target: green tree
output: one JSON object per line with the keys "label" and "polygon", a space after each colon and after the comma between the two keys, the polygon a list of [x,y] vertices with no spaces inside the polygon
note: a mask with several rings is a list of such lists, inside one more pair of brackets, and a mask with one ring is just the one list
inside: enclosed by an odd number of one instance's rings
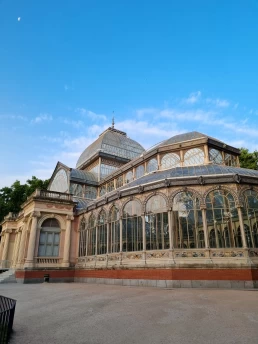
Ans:
{"label": "green tree", "polygon": [[240,151],[239,162],[240,160],[240,167],[245,168],[257,170],[258,168],[258,151],[255,150],[254,152],[249,152],[249,150],[245,148],[241,148]]}
{"label": "green tree", "polygon": [[47,189],[48,184],[50,180],[43,180],[39,179],[32,175],[32,178],[27,180],[25,184],[21,184],[18,180],[13,183],[10,187],[5,187],[0,190],[0,223],[9,212],[18,213],[21,209],[22,204],[27,198],[29,196],[37,189]]}

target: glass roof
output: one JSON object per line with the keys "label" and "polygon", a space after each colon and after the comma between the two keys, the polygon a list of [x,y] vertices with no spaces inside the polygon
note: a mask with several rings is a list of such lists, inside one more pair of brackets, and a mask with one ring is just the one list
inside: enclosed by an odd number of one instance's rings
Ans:
{"label": "glass roof", "polygon": [[221,141],[196,131],[192,131],[194,132],[190,132],[182,134],[181,134],[174,136],[167,140],[163,141],[160,145],[165,145],[178,143],[195,139],[204,138],[210,138],[217,141],[221,142]]}
{"label": "glass roof", "polygon": [[258,170],[254,170],[234,167],[223,166],[213,164],[215,165],[205,165],[184,167],[180,167],[172,168],[169,170],[162,171],[158,171],[142,177],[130,183],[126,186],[120,189],[134,186],[141,185],[152,182],[169,178],[190,177],[195,176],[216,175],[237,174],[244,176],[249,176],[258,177]]}
{"label": "glass roof", "polygon": [[136,157],[142,154],[145,150],[140,144],[133,140],[127,137],[126,133],[120,131],[113,128],[109,128],[101,134],[98,139],[91,144],[91,145],[86,148],[79,158],[76,167],[79,167],[87,161],[95,154],[100,151],[115,156],[131,160]]}
{"label": "glass roof", "polygon": [[70,176],[70,180],[72,181],[85,183],[94,182],[93,184],[95,185],[97,182],[96,176],[92,173],[91,172],[87,172],[76,169],[71,169]]}

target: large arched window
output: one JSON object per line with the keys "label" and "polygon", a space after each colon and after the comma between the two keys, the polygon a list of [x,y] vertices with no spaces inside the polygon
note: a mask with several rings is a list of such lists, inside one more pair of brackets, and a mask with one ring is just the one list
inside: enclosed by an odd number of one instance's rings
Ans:
{"label": "large arched window", "polygon": [[[206,206],[207,222],[209,234],[210,246],[214,248],[231,247],[237,246],[235,240],[235,234],[237,230],[239,223],[238,213],[236,208],[234,199],[231,193],[227,191],[223,190],[212,190],[208,195],[206,199]],[[214,242],[213,235],[215,235],[215,244]]]}
{"label": "large arched window", "polygon": [[200,201],[193,193],[189,192],[180,192],[174,197],[172,211],[173,209],[173,219],[174,229],[173,227],[175,242],[175,247],[180,248],[204,248],[204,237],[203,226],[202,213],[200,207]]}
{"label": "large arched window", "polygon": [[169,249],[169,237],[168,220],[167,205],[165,199],[160,195],[155,195],[150,198],[147,202],[146,207],[145,225],[146,235],[146,250],[165,249]]}
{"label": "large arched window", "polygon": [[94,215],[92,214],[89,219],[88,226],[88,243],[87,254],[88,256],[95,255],[96,253],[96,221]]}
{"label": "large arched window", "polygon": [[258,248],[257,226],[258,218],[258,193],[253,190],[248,190],[244,192],[244,202],[242,210],[243,212],[243,221],[244,223],[248,228],[245,229],[245,234],[246,238],[247,246],[250,247]]}
{"label": "large arched window", "polygon": [[125,252],[135,251],[139,251],[143,249],[143,237],[142,226],[141,209],[141,205],[137,200],[133,200],[128,202],[125,206],[123,210],[123,219],[122,242],[122,250]]}
{"label": "large arched window", "polygon": [[50,256],[57,257],[59,254],[60,230],[60,226],[58,221],[54,218],[49,218],[44,221],[41,228],[40,233],[39,243],[38,254],[39,257],[52,257]]}
{"label": "large arched window", "polygon": [[102,210],[99,215],[98,218],[98,241],[97,250],[97,254],[106,254],[107,250],[106,251],[107,239],[107,234],[106,215],[104,211],[104,210]]}
{"label": "large arched window", "polygon": [[111,253],[116,252],[120,252],[120,228],[119,213],[118,209],[114,206],[111,208],[110,217],[110,251]]}
{"label": "large arched window", "polygon": [[147,173],[149,173],[157,170],[158,168],[158,163],[156,158],[152,158],[154,159],[149,160],[147,164]]}
{"label": "large arched window", "polygon": [[162,169],[166,169],[176,167],[180,167],[180,158],[178,154],[172,153],[168,153],[163,156],[161,160],[161,167]]}
{"label": "large arched window", "polygon": [[186,151],[186,153],[184,155],[184,166],[187,166],[200,165],[204,164],[204,151],[199,148],[193,148]]}
{"label": "large arched window", "polygon": [[79,257],[83,257],[87,255],[87,235],[86,224],[85,219],[82,219],[80,225],[80,231],[79,246],[79,250],[78,255]]}

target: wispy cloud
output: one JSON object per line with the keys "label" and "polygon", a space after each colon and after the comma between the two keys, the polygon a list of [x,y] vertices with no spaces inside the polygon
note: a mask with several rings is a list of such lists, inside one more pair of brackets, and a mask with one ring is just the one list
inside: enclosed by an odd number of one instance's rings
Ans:
{"label": "wispy cloud", "polygon": [[3,119],[18,120],[26,121],[29,119],[25,116],[19,115],[0,115],[0,118]]}
{"label": "wispy cloud", "polygon": [[36,124],[38,124],[44,122],[48,122],[53,120],[52,116],[46,113],[43,113],[36,117],[31,120],[31,123]]}
{"label": "wispy cloud", "polygon": [[[210,104],[214,105],[218,107],[225,108],[229,106],[230,104],[231,103],[227,100],[223,99],[216,98],[218,99],[207,98],[206,101],[209,105]],[[238,104],[237,105],[238,107]]]}
{"label": "wispy cloud", "polygon": [[76,112],[83,116],[85,116],[93,120],[102,120],[106,121],[107,119],[106,115],[102,114],[98,114],[92,111],[88,110],[84,108],[78,108],[77,107]]}
{"label": "wispy cloud", "polygon": [[190,94],[188,98],[185,99],[185,102],[189,104],[194,104],[198,102],[200,100],[201,96],[201,91],[196,91],[198,92],[194,92]]}

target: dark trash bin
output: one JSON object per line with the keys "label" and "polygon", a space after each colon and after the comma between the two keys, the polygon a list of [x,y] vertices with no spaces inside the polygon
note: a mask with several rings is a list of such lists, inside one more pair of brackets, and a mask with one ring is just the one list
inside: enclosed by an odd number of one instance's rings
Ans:
{"label": "dark trash bin", "polygon": [[45,274],[44,277],[44,282],[49,283],[50,275],[49,274]]}

